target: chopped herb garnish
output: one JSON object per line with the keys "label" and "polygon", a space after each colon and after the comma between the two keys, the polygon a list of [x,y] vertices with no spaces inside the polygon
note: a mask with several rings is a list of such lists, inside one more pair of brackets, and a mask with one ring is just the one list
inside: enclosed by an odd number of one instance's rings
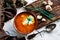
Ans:
{"label": "chopped herb garnish", "polygon": [[28,23],[29,25],[29,22],[33,19],[31,17],[27,17]]}

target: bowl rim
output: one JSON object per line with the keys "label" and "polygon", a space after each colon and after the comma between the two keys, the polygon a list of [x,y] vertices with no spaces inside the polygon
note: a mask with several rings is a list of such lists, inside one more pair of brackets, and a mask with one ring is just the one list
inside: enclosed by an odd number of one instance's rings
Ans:
{"label": "bowl rim", "polygon": [[[26,35],[30,33],[34,30],[35,30],[38,24],[37,18],[36,17],[33,13],[27,12],[22,12],[18,14],[14,17],[14,19],[13,24],[16,31],[21,34]],[[34,16],[35,21],[35,25],[34,29],[30,32],[26,34],[20,32],[17,28],[15,24],[15,20],[17,16],[23,14],[21,13],[25,14],[23,13],[28,13],[33,16]]]}

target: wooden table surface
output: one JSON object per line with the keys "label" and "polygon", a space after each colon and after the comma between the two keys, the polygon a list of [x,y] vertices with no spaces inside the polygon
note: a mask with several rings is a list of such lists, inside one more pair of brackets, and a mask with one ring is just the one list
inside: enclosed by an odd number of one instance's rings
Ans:
{"label": "wooden table surface", "polygon": [[[52,21],[47,18],[44,16],[42,17],[46,18],[47,21],[45,22],[40,22],[38,19],[38,26],[35,28],[38,29],[46,25],[50,24],[50,23],[55,21],[59,19],[60,19],[60,0],[51,0],[53,3],[52,8],[53,10],[51,12],[53,16]],[[26,7],[34,8],[35,6],[37,8],[39,5],[39,1],[36,1],[27,6]],[[26,9],[28,11],[35,14],[35,16],[40,15],[40,14]],[[45,7],[43,5],[41,8],[45,9]],[[33,4],[34,7],[32,7]],[[46,1],[48,0],[44,0]]]}

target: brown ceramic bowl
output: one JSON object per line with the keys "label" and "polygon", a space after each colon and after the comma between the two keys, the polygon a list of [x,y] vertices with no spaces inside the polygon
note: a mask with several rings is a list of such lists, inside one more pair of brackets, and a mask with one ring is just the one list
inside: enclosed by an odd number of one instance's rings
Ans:
{"label": "brown ceramic bowl", "polygon": [[14,25],[16,26],[14,26],[17,31],[18,32],[22,34],[26,34],[30,33],[37,27],[37,23],[38,23],[36,18],[35,15],[29,12],[24,12],[20,13],[16,16],[14,20]]}

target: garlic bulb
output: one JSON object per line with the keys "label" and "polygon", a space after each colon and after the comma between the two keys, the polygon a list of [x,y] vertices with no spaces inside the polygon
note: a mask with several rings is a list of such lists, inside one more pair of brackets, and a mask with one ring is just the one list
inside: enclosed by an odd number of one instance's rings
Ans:
{"label": "garlic bulb", "polygon": [[41,19],[42,17],[43,16],[37,15],[37,19]]}
{"label": "garlic bulb", "polygon": [[52,11],[52,7],[50,5],[46,5],[45,9],[46,8],[47,9],[45,10]]}
{"label": "garlic bulb", "polygon": [[42,18],[42,21],[46,21],[46,19],[44,18]]}
{"label": "garlic bulb", "polygon": [[48,5],[53,5],[53,2],[50,1],[52,0],[48,0]]}

